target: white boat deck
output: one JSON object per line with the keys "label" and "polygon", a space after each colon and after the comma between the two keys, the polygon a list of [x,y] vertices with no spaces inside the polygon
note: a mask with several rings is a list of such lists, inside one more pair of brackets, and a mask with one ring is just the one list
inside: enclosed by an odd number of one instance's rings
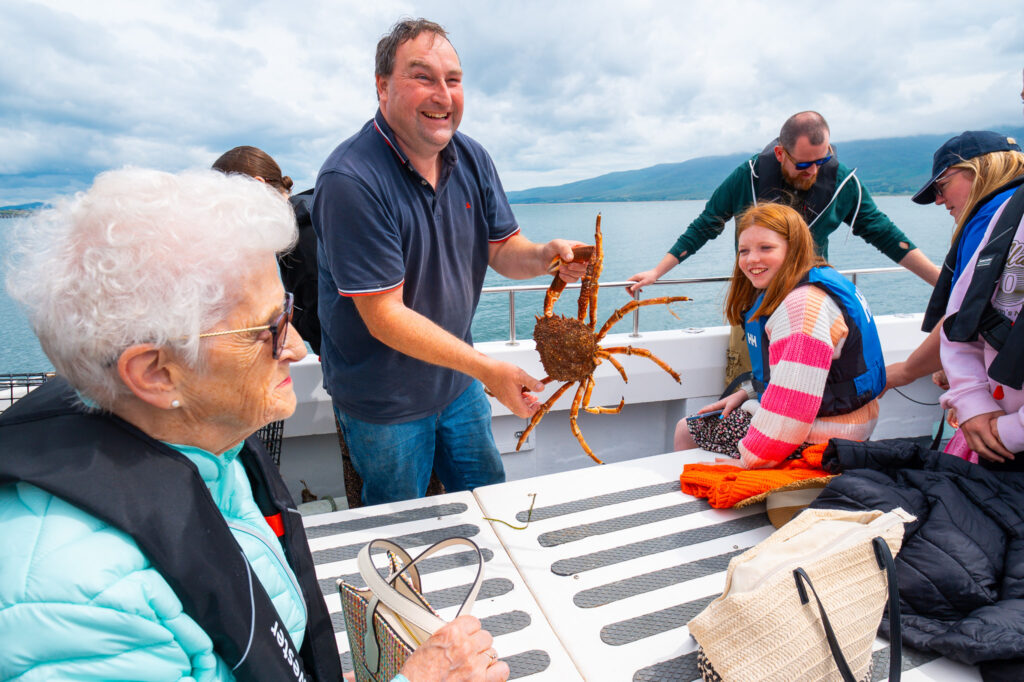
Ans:
{"label": "white boat deck", "polygon": [[[360,547],[377,536],[396,540],[413,555],[435,541],[455,534],[473,538],[486,552],[485,584],[474,612],[494,634],[498,654],[511,665],[513,679],[548,680],[697,680],[696,645],[685,624],[722,590],[728,560],[772,532],[762,504],[741,510],[712,510],[705,501],[680,493],[678,478],[685,463],[712,459],[711,453],[691,450],[488,486],[474,491],[306,517],[318,573],[334,620],[343,659],[349,670],[348,643],[333,578],[340,576],[359,584],[354,559]],[[458,570],[467,554],[457,552],[429,562],[423,580],[426,593],[448,619],[455,613],[457,585],[467,589],[472,577],[468,569]],[[975,668],[904,648],[904,680],[967,681],[981,679]],[[880,638],[876,641],[872,679],[884,679],[888,670],[888,643]],[[536,500],[529,526],[522,530],[483,520],[485,516],[523,525],[534,493]]]}

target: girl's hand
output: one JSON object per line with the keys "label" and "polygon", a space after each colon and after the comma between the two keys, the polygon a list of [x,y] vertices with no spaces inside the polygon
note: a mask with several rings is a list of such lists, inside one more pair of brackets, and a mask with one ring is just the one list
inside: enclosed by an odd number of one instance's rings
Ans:
{"label": "girl's hand", "polygon": [[959,425],[971,449],[982,458],[999,463],[1015,459],[1014,454],[1005,447],[998,434],[997,419],[1006,414],[1001,410],[977,415]]}
{"label": "girl's hand", "polygon": [[697,414],[702,414],[721,409],[723,418],[728,416],[733,410],[741,406],[748,398],[747,391],[740,389],[734,393],[726,397],[704,407],[698,410]]}

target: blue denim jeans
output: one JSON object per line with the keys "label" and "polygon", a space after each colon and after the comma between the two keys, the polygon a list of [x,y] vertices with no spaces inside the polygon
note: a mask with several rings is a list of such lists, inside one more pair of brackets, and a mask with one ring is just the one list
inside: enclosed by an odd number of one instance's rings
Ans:
{"label": "blue denim jeans", "polygon": [[334,407],[353,465],[363,481],[361,497],[363,504],[370,505],[421,497],[425,494],[433,468],[449,493],[505,481],[504,469],[491,430],[491,410],[480,381],[474,382],[439,414],[409,422],[394,424],[375,424],[355,419]]}

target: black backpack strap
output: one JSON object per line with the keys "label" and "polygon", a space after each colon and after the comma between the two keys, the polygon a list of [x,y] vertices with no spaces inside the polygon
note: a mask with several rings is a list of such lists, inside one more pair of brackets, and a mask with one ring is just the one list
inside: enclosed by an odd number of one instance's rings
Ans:
{"label": "black backpack strap", "polygon": [[728,385],[720,397],[721,400],[736,392],[745,381],[752,381],[752,371],[747,371],[736,376]]}

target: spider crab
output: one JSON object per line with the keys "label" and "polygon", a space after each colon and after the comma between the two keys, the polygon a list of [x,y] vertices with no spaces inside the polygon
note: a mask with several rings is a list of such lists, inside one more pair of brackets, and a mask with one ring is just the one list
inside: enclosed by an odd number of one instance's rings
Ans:
{"label": "spider crab", "polygon": [[629,346],[601,347],[599,343],[616,323],[636,308],[690,300],[686,296],[660,297],[641,301],[633,300],[615,311],[595,333],[599,280],[604,260],[601,229],[601,215],[597,214],[594,246],[573,247],[573,262],[588,262],[586,273],[582,278],[577,317],[573,318],[553,314],[553,307],[566,285],[557,273],[563,262],[559,257],[554,258],[548,268],[554,278],[545,296],[543,316],[538,316],[533,335],[542,364],[548,375],[542,381],[545,385],[553,380],[566,382],[543,403],[519,438],[516,451],[522,446],[530,432],[548,412],[553,404],[575,383],[579,383],[570,411],[570,427],[583,449],[594,461],[601,463],[585,440],[577,422],[579,409],[596,414],[622,412],[624,397],[617,407],[591,407],[590,400],[595,383],[593,373],[602,360],[608,360],[627,383],[628,379],[624,368],[613,354],[634,355],[648,358],[679,382],[681,378],[671,367],[648,350]]}

